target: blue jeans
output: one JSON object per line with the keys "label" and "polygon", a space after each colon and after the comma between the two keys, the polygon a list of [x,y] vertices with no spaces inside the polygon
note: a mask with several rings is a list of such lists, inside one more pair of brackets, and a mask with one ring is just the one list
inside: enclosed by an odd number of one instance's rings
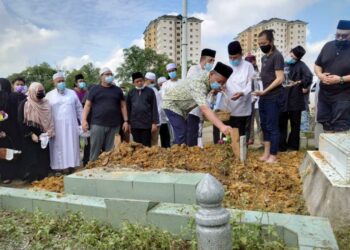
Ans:
{"label": "blue jeans", "polygon": [[175,136],[175,140],[174,143],[179,145],[184,144],[188,145],[189,146],[197,146],[198,139],[198,135],[199,117],[192,115],[190,115],[187,119],[187,120],[182,116],[170,110],[166,109],[165,108],[165,112],[174,131]]}
{"label": "blue jeans", "polygon": [[280,135],[279,128],[279,121],[280,107],[281,107],[280,103],[279,98],[275,98],[271,99],[260,99],[259,102],[259,112],[260,116],[261,126],[263,133],[264,141],[267,141],[271,143],[270,154],[275,155],[277,154],[279,145],[279,139]]}
{"label": "blue jeans", "polygon": [[322,124],[325,131],[333,131],[337,132],[346,131],[350,129],[350,101],[336,101],[330,102],[322,100],[318,100],[317,113],[317,121]]}

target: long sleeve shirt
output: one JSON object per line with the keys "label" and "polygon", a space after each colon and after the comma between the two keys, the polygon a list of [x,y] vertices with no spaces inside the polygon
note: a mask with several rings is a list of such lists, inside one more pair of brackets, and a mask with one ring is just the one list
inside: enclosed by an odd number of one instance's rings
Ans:
{"label": "long sleeve shirt", "polygon": [[[254,68],[252,64],[248,62],[243,60],[237,67],[233,67],[233,72],[228,80],[227,80],[225,93],[224,98],[221,98],[220,109],[227,110],[231,111],[231,116],[248,116],[252,113],[251,103],[252,80],[255,74]],[[231,100],[231,97],[238,92],[242,92],[244,96],[242,96],[236,100]]]}
{"label": "long sleeve shirt", "polygon": [[312,83],[313,75],[310,70],[304,62],[299,61],[294,64],[289,66],[289,73],[288,78],[294,82],[301,81],[301,83],[292,87],[287,87],[283,89],[283,98],[284,104],[282,108],[282,112],[289,111],[305,110],[306,106],[304,95],[302,91],[303,88],[308,88]]}
{"label": "long sleeve shirt", "polygon": [[127,98],[127,108],[129,117],[129,121],[132,128],[141,129],[150,129],[152,126],[152,124],[159,124],[159,117],[156,97],[154,91],[150,88],[146,87],[141,90],[134,89],[129,92]]}

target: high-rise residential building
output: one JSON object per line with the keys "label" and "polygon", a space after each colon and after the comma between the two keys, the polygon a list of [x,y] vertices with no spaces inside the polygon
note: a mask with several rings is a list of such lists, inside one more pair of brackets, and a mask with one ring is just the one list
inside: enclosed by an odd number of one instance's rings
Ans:
{"label": "high-rise residential building", "polygon": [[299,20],[290,21],[283,19],[276,18],[272,18],[268,20],[264,20],[257,24],[249,27],[243,31],[239,33],[235,39],[240,42],[243,50],[244,56],[250,53],[256,56],[259,69],[261,69],[261,59],[264,54],[259,48],[258,41],[258,36],[260,32],[266,29],[272,29],[275,31],[274,36],[275,39],[274,44],[284,57],[288,56],[291,49],[298,45],[302,45],[305,49],[306,43],[306,29],[307,23],[303,21]]}
{"label": "high-rise residential building", "polygon": [[[152,21],[148,25],[144,32],[145,48],[151,48],[160,54],[163,53],[176,63],[181,65],[182,39],[182,15],[164,15]],[[202,20],[193,17],[189,17],[187,26],[188,28],[188,36],[187,57],[188,61],[191,61],[195,63],[199,60],[200,55],[201,43],[201,24]]]}

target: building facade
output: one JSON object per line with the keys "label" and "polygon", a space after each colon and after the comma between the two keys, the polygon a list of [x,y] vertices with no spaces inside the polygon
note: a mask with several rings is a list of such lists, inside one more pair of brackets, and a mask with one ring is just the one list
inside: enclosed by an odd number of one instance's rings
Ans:
{"label": "building facade", "polygon": [[284,57],[288,56],[291,49],[298,45],[306,47],[306,33],[307,23],[303,21],[299,20],[290,21],[283,19],[275,18],[271,18],[273,19],[265,20],[255,25],[249,27],[237,35],[235,39],[240,42],[245,56],[250,53],[256,56],[259,69],[261,69],[261,59],[264,54],[259,48],[258,41],[258,36],[260,32],[266,29],[272,29],[276,32],[274,33],[275,41],[275,45],[277,49],[281,52]]}
{"label": "building facade", "polygon": [[[165,54],[173,61],[177,64],[181,64],[182,42],[182,16],[180,15],[177,16],[173,15],[164,15],[150,22],[144,32],[145,47],[150,48],[154,50],[160,54]],[[188,17],[188,29],[187,33],[188,37],[187,56],[188,61],[197,62],[200,56],[201,42],[201,24],[202,20],[192,17]]]}

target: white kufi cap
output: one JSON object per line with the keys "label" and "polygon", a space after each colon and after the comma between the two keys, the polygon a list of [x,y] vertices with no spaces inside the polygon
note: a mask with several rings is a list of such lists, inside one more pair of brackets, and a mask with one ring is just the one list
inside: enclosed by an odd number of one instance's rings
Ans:
{"label": "white kufi cap", "polygon": [[155,73],[151,72],[147,72],[145,76],[146,79],[155,81],[156,80],[156,76]]}
{"label": "white kufi cap", "polygon": [[60,71],[56,73],[55,73],[52,78],[54,81],[57,77],[58,78],[62,77],[65,78],[64,72]]}
{"label": "white kufi cap", "polygon": [[166,70],[168,71],[174,69],[178,68],[177,67],[175,63],[170,63],[166,65]]}

